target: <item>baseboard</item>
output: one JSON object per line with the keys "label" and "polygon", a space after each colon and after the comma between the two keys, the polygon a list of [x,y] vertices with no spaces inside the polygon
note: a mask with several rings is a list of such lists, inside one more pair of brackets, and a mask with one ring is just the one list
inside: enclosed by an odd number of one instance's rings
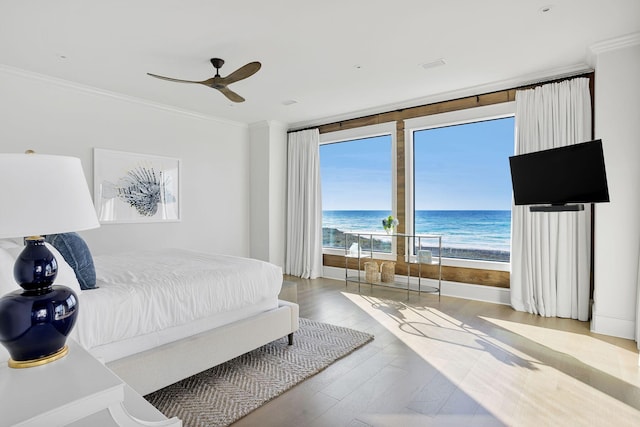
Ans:
{"label": "baseboard", "polygon": [[591,322],[590,328],[591,332],[606,335],[635,340],[635,320],[622,319],[596,314],[596,310],[594,305],[594,313]]}
{"label": "baseboard", "polygon": [[473,300],[488,302],[505,305],[510,305],[510,289],[481,285],[452,282],[443,282],[442,296],[443,295]]}
{"label": "baseboard", "polygon": [[[441,295],[473,300],[493,303],[497,304],[510,305],[510,289],[479,285],[454,282],[442,281],[442,288]],[[344,268],[323,266],[323,277],[326,278],[345,281],[345,272]],[[430,279],[423,279],[422,284],[428,286],[434,286],[434,281],[437,286],[437,281]],[[409,283],[414,287],[416,287],[415,278]],[[398,276],[404,278],[406,281],[406,276]]]}

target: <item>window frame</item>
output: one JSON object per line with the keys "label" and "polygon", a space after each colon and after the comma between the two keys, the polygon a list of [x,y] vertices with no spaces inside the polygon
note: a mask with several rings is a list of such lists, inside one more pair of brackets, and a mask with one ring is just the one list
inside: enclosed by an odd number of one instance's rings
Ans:
{"label": "window frame", "polygon": [[[405,226],[406,234],[414,234],[415,215],[414,208],[415,203],[414,174],[414,133],[418,131],[463,124],[515,116],[515,101],[501,103],[418,117],[404,120],[405,138],[405,202],[406,222]],[[446,266],[504,271],[510,271],[510,262],[505,262],[461,259],[442,257],[442,265]],[[416,257],[407,251],[412,261]],[[514,147],[515,145],[516,129],[514,125]]]}
{"label": "window frame", "polygon": [[[391,157],[391,207],[392,216],[397,217],[397,142],[396,132],[397,126],[395,121],[388,122],[331,132],[323,133],[319,134],[319,145],[338,143],[361,139],[371,138],[379,136],[390,136],[391,140],[391,149],[389,154]],[[376,259],[384,259],[395,260],[396,245],[394,240],[392,246],[392,250],[391,254],[385,253],[374,252]],[[330,248],[322,247],[322,254],[339,255],[344,255],[344,249]]]}

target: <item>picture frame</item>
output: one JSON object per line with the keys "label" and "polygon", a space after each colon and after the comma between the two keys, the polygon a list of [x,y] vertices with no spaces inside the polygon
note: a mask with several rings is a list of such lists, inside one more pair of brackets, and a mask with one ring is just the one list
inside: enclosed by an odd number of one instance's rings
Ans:
{"label": "picture frame", "polygon": [[181,159],[145,154],[94,148],[94,204],[100,224],[126,223],[181,222],[180,188],[181,184]]}

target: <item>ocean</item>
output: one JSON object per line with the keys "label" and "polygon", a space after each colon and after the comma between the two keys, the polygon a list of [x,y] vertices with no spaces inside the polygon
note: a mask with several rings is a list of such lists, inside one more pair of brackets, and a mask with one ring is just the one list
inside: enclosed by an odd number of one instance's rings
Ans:
{"label": "ocean", "polygon": [[[442,241],[444,256],[447,248],[450,252],[465,252],[460,250],[468,250],[477,254],[488,252],[502,253],[498,260],[508,261],[510,249],[511,210],[423,210],[416,211],[415,226],[415,234],[438,234],[443,236]],[[353,231],[383,233],[382,219],[390,215],[390,211],[372,211],[368,210],[354,211],[347,211],[325,210],[323,214],[323,228],[330,229],[335,229],[345,232]],[[465,259],[469,256],[460,256]]]}

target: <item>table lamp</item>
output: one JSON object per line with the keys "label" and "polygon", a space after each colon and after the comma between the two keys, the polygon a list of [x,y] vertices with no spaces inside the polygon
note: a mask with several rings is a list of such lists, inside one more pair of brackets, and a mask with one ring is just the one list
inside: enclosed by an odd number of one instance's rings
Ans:
{"label": "table lamp", "polygon": [[64,286],[53,285],[57,272],[57,262],[54,256],[44,244],[44,235],[91,229],[99,226],[80,160],[72,157],[35,154],[2,154],[0,156],[0,198],[2,205],[0,209],[0,238],[25,238],[25,247],[16,260],[14,267],[14,277],[22,289],[11,292],[0,298],[0,341],[7,349],[10,355],[9,366],[13,368],[23,368],[41,365],[57,360],[67,354],[66,338],[74,326],[78,312],[78,297],[72,290]]}

